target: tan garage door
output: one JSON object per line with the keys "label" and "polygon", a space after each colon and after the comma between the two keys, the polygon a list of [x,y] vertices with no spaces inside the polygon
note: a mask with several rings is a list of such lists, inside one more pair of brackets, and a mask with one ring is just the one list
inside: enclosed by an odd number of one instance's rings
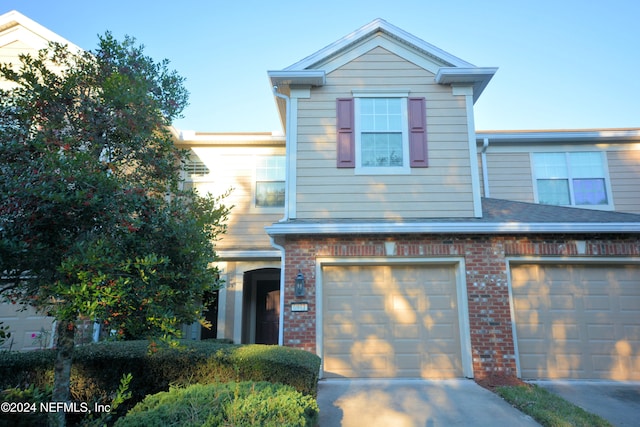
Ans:
{"label": "tan garage door", "polygon": [[324,374],[328,377],[370,377],[445,378],[462,377],[460,335],[456,294],[455,269],[450,266],[361,266],[323,266],[323,348]]}
{"label": "tan garage door", "polygon": [[604,266],[564,265],[519,265],[511,269],[518,349],[521,373],[522,378],[570,378],[626,380],[640,380],[640,266],[608,265]]}

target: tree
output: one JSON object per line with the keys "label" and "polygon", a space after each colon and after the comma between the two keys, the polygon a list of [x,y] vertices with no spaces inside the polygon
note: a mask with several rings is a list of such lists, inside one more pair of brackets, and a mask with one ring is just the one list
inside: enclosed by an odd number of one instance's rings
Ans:
{"label": "tree", "polygon": [[[76,323],[81,319],[94,319],[127,336],[167,337],[178,335],[178,325],[202,319],[203,295],[218,286],[214,242],[224,230],[228,211],[221,196],[216,198],[181,189],[180,171],[187,154],[175,148],[169,126],[187,104],[188,95],[181,77],[168,69],[168,61],[155,63],[131,37],[118,42],[107,32],[94,52],[71,52],[67,47],[54,43],[34,56],[21,56],[19,70],[6,63],[0,67],[0,76],[12,83],[12,88],[0,93],[0,294],[16,304],[30,305],[56,319],[56,357],[53,400],[67,402]],[[58,414],[52,422],[64,425],[64,414]]]}

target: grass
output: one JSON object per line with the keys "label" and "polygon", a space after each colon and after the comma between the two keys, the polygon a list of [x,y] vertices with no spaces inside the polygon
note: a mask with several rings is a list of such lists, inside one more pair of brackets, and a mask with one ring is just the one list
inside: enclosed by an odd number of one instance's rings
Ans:
{"label": "grass", "polygon": [[503,398],[515,407],[533,418],[543,426],[552,427],[612,427],[612,424],[598,416],[590,413],[577,406],[546,390],[535,385],[522,385],[518,386],[509,386],[497,387],[495,391]]}

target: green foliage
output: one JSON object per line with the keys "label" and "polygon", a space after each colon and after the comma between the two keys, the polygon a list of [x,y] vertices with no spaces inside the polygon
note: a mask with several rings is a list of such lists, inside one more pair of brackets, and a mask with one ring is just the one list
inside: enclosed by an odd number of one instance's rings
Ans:
{"label": "green foliage", "polygon": [[204,385],[197,384],[184,388],[173,388],[169,391],[149,396],[142,402],[137,405],[123,418],[119,419],[115,425],[120,427],[146,425],[150,426],[235,426],[239,427],[252,426],[278,427],[283,426],[315,426],[319,411],[317,404],[312,397],[303,395],[291,387],[279,384],[273,384],[266,382],[241,382]]}
{"label": "green foliage", "polygon": [[[289,385],[304,395],[316,397],[320,357],[301,350],[283,347],[258,345],[235,345],[227,342],[209,341],[186,341],[176,348],[161,344],[150,346],[148,341],[117,341],[98,343],[77,347],[74,356],[71,375],[71,397],[73,401],[107,403],[112,401],[114,391],[122,388],[121,378],[129,373],[132,377],[129,384],[130,398],[121,404],[118,414],[123,413],[146,396],[168,390],[171,386],[182,387],[199,383],[204,384],[239,381],[266,381]],[[52,384],[55,353],[54,349],[30,352],[6,352],[0,360],[0,389],[36,387],[43,390]]]}
{"label": "green foliage", "polygon": [[529,415],[542,425],[549,427],[612,427],[609,422],[596,415],[589,413],[554,394],[540,387],[526,385],[528,386],[520,386],[498,387],[496,391],[503,398],[519,410]]}
{"label": "green foliage", "polygon": [[[35,408],[39,408],[40,403],[46,403],[51,401],[52,391],[52,387],[48,386],[43,388],[37,387],[33,384],[25,388],[8,388],[0,392],[0,402],[10,402],[36,404]],[[47,414],[42,412],[29,410],[24,413],[4,413],[0,414],[0,427],[15,427],[13,426],[25,427],[37,425],[46,425]],[[33,410],[33,407],[28,408]]]}

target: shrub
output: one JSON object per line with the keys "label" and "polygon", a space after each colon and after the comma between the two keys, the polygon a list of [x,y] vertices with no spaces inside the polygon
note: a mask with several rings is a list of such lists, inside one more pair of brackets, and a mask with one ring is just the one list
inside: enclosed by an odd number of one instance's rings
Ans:
{"label": "shrub", "polygon": [[[129,386],[132,396],[120,407],[116,416],[125,412],[148,395],[169,390],[170,386],[186,386],[198,383],[205,384],[220,382],[245,381],[266,381],[290,385],[304,395],[316,396],[320,360],[318,356],[301,350],[275,346],[253,345],[237,345],[212,340],[208,341],[185,341],[180,348],[150,347],[148,341],[105,342],[77,347],[74,356],[71,381],[71,399],[78,402],[86,402],[91,406],[95,403],[109,403],[123,375],[131,374],[133,378]],[[44,390],[52,384],[55,354],[51,349],[31,352],[4,352],[0,358],[0,390],[12,388],[24,389],[30,387]]]}
{"label": "shrub", "polygon": [[116,422],[115,427],[124,427],[144,425],[150,427],[156,426],[161,427],[169,425],[176,426],[234,426],[238,427],[251,426],[281,427],[288,426],[312,426],[316,424],[319,410],[315,400],[296,391],[293,387],[265,382],[241,382],[239,383],[221,383],[205,385],[198,384],[183,388],[173,388],[169,391],[149,396],[131,410],[127,415]]}

